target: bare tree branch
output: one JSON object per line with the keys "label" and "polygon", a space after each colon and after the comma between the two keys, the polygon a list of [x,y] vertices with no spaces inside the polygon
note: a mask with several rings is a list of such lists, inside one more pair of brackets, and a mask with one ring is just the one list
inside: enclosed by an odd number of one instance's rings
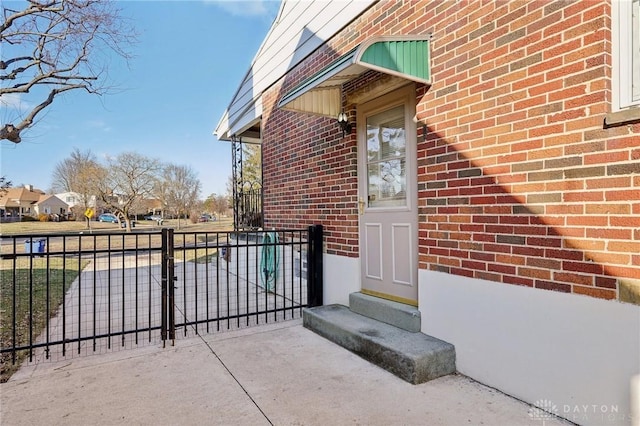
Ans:
{"label": "bare tree branch", "polygon": [[5,21],[0,27],[0,34],[4,32],[8,28],[12,26],[15,21],[19,19],[34,13],[35,9],[43,12],[45,11],[58,12],[63,10],[61,6],[54,7],[58,1],[52,1],[48,3],[42,4],[35,1],[30,1],[31,5],[25,10],[20,12],[7,9],[5,10],[10,11],[15,13],[7,17],[5,12]]}
{"label": "bare tree branch", "polygon": [[[29,56],[21,56],[23,57],[18,57],[10,59],[6,61],[0,60],[0,69],[3,70],[5,69],[14,62],[29,60],[33,60],[33,57]],[[1,79],[5,79],[4,77]]]}
{"label": "bare tree branch", "polygon": [[158,160],[148,158],[136,153],[122,153],[115,158],[109,159],[108,164],[101,172],[96,173],[95,184],[97,196],[115,213],[126,223],[127,230],[131,230],[130,216],[143,199],[151,195],[155,186],[160,168]]}
{"label": "bare tree branch", "polygon": [[12,184],[12,182],[8,180],[7,179],[5,176],[0,176],[0,196],[1,196],[6,193],[11,186]]}
{"label": "bare tree branch", "polygon": [[[104,71],[112,59],[108,53],[114,53],[126,59],[130,57],[125,49],[135,41],[136,35],[121,16],[114,2],[105,0],[51,0],[45,1],[29,0],[25,9],[18,11],[2,6],[4,21],[0,25],[0,38],[4,55],[12,58],[0,62],[0,70],[7,71],[0,74],[0,80],[13,81],[13,85],[0,88],[0,96],[13,94],[29,97],[29,104],[36,105],[28,111],[20,112],[17,122],[0,123],[0,139],[18,143],[22,140],[21,133],[33,125],[36,116],[52,104],[58,94],[77,89],[83,89],[90,93],[101,95],[107,93],[109,87],[104,80]],[[32,88],[52,86],[44,95]]]}
{"label": "bare tree branch", "polygon": [[22,130],[30,126],[33,122],[37,114],[39,113],[52,103],[56,95],[63,92],[79,88],[84,88],[84,85],[69,85],[63,88],[51,90],[47,99],[32,109],[30,113],[16,126],[8,124],[0,128],[0,140],[5,139],[15,143],[21,142],[21,138],[20,134]]}
{"label": "bare tree branch", "polygon": [[[181,216],[186,215],[191,211],[198,201],[201,189],[201,184],[197,177],[196,172],[189,166],[170,164],[166,164],[163,168],[161,176],[156,185],[155,191],[156,197],[162,200],[164,206],[177,215],[179,220]],[[180,221],[178,221],[178,230],[180,227]]]}

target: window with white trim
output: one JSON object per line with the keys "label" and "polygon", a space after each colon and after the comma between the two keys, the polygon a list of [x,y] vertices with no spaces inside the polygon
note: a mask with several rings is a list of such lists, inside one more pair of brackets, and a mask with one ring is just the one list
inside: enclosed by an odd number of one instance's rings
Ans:
{"label": "window with white trim", "polygon": [[612,3],[613,33],[613,111],[619,111],[632,106],[640,106],[640,0],[615,0]]}

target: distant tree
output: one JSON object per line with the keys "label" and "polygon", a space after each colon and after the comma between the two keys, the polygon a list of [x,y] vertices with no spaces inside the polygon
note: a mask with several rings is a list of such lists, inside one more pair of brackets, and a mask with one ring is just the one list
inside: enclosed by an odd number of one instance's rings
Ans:
{"label": "distant tree", "polygon": [[227,180],[225,188],[227,193],[227,195],[231,201],[234,191],[234,186],[235,182],[234,181],[233,176],[229,175]]}
{"label": "distant tree", "polygon": [[75,147],[69,157],[62,160],[56,164],[52,173],[52,183],[51,188],[53,192],[75,192],[80,198],[80,208],[74,213],[83,212],[92,205],[92,200],[95,201],[96,190],[95,186],[96,182],[94,177],[100,167],[95,156],[90,150],[82,151]]}
{"label": "distant tree", "polygon": [[229,200],[227,196],[223,195],[217,195],[215,198],[214,210],[212,211],[215,212],[218,216],[218,217],[228,212],[229,206]]}
{"label": "distant tree", "polygon": [[[0,122],[0,139],[17,143],[21,142],[21,135],[24,130],[32,126],[37,116],[50,106],[58,95],[72,90],[81,89],[89,93],[101,95],[109,92],[107,68],[115,53],[126,60],[130,57],[126,49],[136,40],[136,35],[131,26],[121,16],[115,2],[98,0],[31,0],[24,2],[2,2],[3,21],[0,21],[0,38],[2,45],[2,58],[0,62],[0,101],[5,109],[12,107],[16,115],[2,118],[8,122]],[[25,5],[20,8],[13,8],[14,5]],[[20,102],[24,95],[28,101]],[[21,108],[13,108],[17,103]]]}
{"label": "distant tree", "polygon": [[243,154],[242,173],[243,181],[248,184],[262,183],[262,168],[261,145],[253,144],[243,144],[244,153]]}
{"label": "distant tree", "polygon": [[159,200],[162,206],[162,217],[166,216],[168,208],[168,197],[169,199],[168,190],[168,182],[164,179],[161,174],[154,184],[153,193],[153,197],[158,200]]}
{"label": "distant tree", "polygon": [[204,210],[204,204],[202,200],[196,200],[194,204],[190,207],[189,217],[189,221],[194,224],[198,222],[199,220],[200,215]]}
{"label": "distant tree", "polygon": [[156,185],[156,190],[161,187],[164,199],[168,208],[178,216],[178,230],[180,227],[180,217],[191,213],[199,199],[201,184],[197,177],[196,172],[188,166],[171,164],[168,164],[163,167],[159,181]]}
{"label": "distant tree", "polygon": [[92,178],[96,189],[96,193],[100,200],[126,224],[127,231],[131,231],[130,215],[134,213],[143,199],[152,196],[161,170],[159,160],[149,158],[137,153],[130,152],[121,154],[114,158],[109,158],[106,165],[98,168]]}
{"label": "distant tree", "polygon": [[74,192],[76,188],[75,182],[77,181],[79,170],[86,164],[90,162],[96,162],[95,157],[90,150],[83,152],[75,146],[70,156],[60,161],[56,164],[52,173],[52,181],[51,188],[52,192]]}
{"label": "distant tree", "polygon": [[202,206],[205,211],[208,212],[212,213],[216,210],[214,210],[214,205],[216,194],[212,193],[202,202]]}
{"label": "distant tree", "polygon": [[254,212],[247,211],[249,200],[256,196],[257,192],[261,190],[262,184],[262,168],[261,145],[253,144],[242,144],[242,164],[240,169],[234,176],[230,176],[227,183],[229,205],[233,206],[234,212],[234,220],[239,221],[253,220],[248,217],[257,217]]}
{"label": "distant tree", "polygon": [[229,207],[229,203],[228,196],[224,195],[217,195],[213,193],[204,200],[203,205],[204,209],[208,212],[216,214],[217,216],[221,216],[222,214],[226,213]]}
{"label": "distant tree", "polygon": [[232,203],[234,194],[238,194],[247,190],[261,186],[262,182],[262,169],[261,146],[256,144],[242,144],[242,166],[236,176],[229,176],[226,185],[226,189],[228,194],[229,202]]}
{"label": "distant tree", "polygon": [[8,190],[10,187],[11,189],[12,182],[8,180],[7,179],[5,176],[1,176],[0,179],[0,196],[4,195]]}

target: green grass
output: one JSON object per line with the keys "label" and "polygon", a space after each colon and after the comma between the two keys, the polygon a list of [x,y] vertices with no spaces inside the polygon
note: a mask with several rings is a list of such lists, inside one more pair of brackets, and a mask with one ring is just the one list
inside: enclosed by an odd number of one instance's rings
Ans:
{"label": "green grass", "polygon": [[[66,292],[80,272],[89,262],[84,261],[80,265],[77,259],[49,258],[49,265],[46,258],[35,258],[22,257],[15,259],[15,276],[14,271],[14,259],[1,259],[0,264],[0,346],[4,349],[12,346],[14,317],[16,328],[16,347],[29,344],[30,322],[30,312],[32,317],[31,336],[34,342],[45,328],[47,319],[47,277],[49,293],[49,318],[55,316]],[[16,363],[12,364],[12,353],[5,353],[1,355],[0,374],[0,382],[6,382],[18,368],[20,364],[28,355],[27,351],[18,351]],[[15,313],[14,310],[14,293],[15,295]]]}

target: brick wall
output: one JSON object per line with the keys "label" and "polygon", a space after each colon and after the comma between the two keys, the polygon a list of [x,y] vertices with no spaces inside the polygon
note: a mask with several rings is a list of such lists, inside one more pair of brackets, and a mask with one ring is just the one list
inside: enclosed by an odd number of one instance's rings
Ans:
{"label": "brick wall", "polygon": [[262,100],[265,108],[263,115],[263,177],[265,228],[298,228],[314,224],[323,224],[325,229],[325,242],[328,253],[346,256],[357,256],[358,234],[357,193],[357,164],[356,141],[354,136],[342,138],[342,134],[334,120],[290,112],[266,107],[277,102],[279,95],[278,91]]}
{"label": "brick wall", "polygon": [[[268,226],[290,226],[320,222],[328,226],[328,252],[352,256],[357,255],[357,194],[355,134],[342,140],[335,121],[273,109],[271,105],[289,88],[374,34],[433,34],[432,53],[433,86],[417,88],[420,268],[520,285],[640,303],[626,290],[640,281],[640,123],[603,128],[604,115],[611,110],[611,58],[610,6],[609,2],[485,1],[420,2],[380,2],[361,16],[265,95],[263,123],[265,174],[265,213]],[[346,89],[359,86],[357,80]]]}

